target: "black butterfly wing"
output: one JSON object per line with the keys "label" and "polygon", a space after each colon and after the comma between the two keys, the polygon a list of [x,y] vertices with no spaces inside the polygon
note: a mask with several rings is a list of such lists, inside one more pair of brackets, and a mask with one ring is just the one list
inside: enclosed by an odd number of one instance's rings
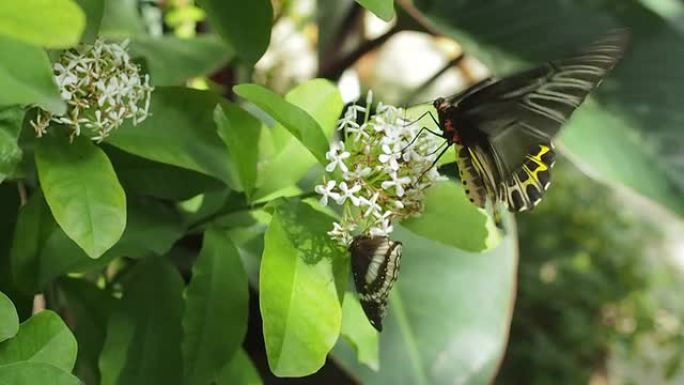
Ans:
{"label": "black butterfly wing", "polygon": [[538,203],[549,184],[549,170],[552,166],[554,156],[551,140],[593,89],[597,87],[605,76],[623,56],[629,37],[628,30],[615,30],[591,44],[576,54],[500,80],[481,85],[455,102],[458,121],[463,125],[480,133],[484,139],[479,142],[473,153],[497,182],[495,194],[499,200],[507,201],[511,211],[521,211],[532,207]]}

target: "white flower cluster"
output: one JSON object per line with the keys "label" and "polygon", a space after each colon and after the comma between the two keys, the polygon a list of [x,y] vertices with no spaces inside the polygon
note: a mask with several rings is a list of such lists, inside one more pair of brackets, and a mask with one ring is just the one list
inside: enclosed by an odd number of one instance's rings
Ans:
{"label": "white flower cluster", "polygon": [[[379,103],[372,118],[368,109],[354,104],[348,108],[343,118],[339,120],[337,129],[342,131],[344,141],[332,143],[325,157],[331,162],[326,166],[323,184],[316,186],[314,191],[321,195],[320,204],[327,205],[330,200],[343,207],[341,219],[328,234],[344,246],[348,246],[355,235],[361,234],[372,237],[389,235],[393,230],[393,223],[398,220],[419,215],[423,212],[424,190],[441,178],[435,167],[429,169],[436,157],[434,151],[444,140],[428,133],[417,137],[420,127],[404,118],[405,113],[403,109]],[[371,106],[372,93],[368,93],[366,106]],[[358,123],[359,114],[363,114],[362,124]]]}
{"label": "white flower cluster", "polygon": [[59,115],[40,110],[35,120],[31,123],[38,137],[44,135],[51,122],[67,125],[72,131],[72,137],[80,135],[83,128],[88,130],[86,134],[96,141],[102,140],[123,123],[125,119],[132,119],[134,125],[148,117],[151,93],[153,89],[149,84],[149,75],[141,75],[139,66],[131,61],[126,49],[128,42],[118,43],[107,43],[98,39],[93,45],[83,45],[76,49],[65,52],[53,67],[56,82],[62,98],[68,105],[66,113]]}

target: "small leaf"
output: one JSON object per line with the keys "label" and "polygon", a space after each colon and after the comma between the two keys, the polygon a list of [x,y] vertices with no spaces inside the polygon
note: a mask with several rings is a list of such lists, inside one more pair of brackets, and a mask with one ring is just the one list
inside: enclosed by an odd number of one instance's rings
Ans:
{"label": "small leaf", "polygon": [[323,133],[321,126],[307,112],[284,99],[275,93],[257,84],[241,84],[233,88],[235,93],[253,103],[263,110],[280,123],[312,153],[321,164],[326,164],[325,154],[328,150],[328,141]]}
{"label": "small leaf", "polygon": [[273,12],[270,0],[252,0],[248,1],[236,0],[198,0],[199,5],[205,10],[210,24],[227,43],[234,48],[237,55],[249,64],[255,64],[266,50],[270,40]]}
{"label": "small leaf", "polygon": [[143,57],[146,61],[151,77],[152,85],[159,86],[178,85],[191,78],[210,74],[220,69],[234,55],[233,50],[214,35],[202,35],[194,38],[181,38],[173,36],[165,36],[156,38],[142,37],[133,39],[130,45],[130,52],[133,57]]}
{"label": "small leaf", "polygon": [[66,137],[45,136],[38,141],[35,156],[39,179],[47,202],[57,222],[67,235],[73,240],[92,258],[98,258],[121,238],[126,225],[126,197],[112,166],[105,153],[88,139],[80,137],[70,144]]}
{"label": "small leaf", "polygon": [[0,183],[11,174],[16,166],[20,161],[22,157],[22,151],[18,143],[18,138],[22,127],[22,123],[24,115],[24,109],[17,107],[11,107],[9,108],[0,108]]}
{"label": "small leaf", "polygon": [[[327,354],[337,340],[341,325],[341,310],[340,301],[348,276],[346,253],[330,239],[327,233],[333,219],[299,201],[283,201],[276,209],[265,237],[259,284],[260,304],[263,321],[263,330],[269,366],[275,375],[284,377],[308,375],[318,370],[325,362]],[[345,282],[336,287],[337,280]]]}
{"label": "small leaf", "polygon": [[75,0],[84,12],[86,19],[86,26],[82,36],[81,37],[81,42],[88,43],[93,43],[96,39],[98,35],[104,11],[104,7],[107,0]]}
{"label": "small leaf", "polygon": [[[20,1],[0,1],[0,35],[20,40],[27,43],[48,48],[67,48],[77,44],[85,26],[85,15],[78,5],[70,0],[24,0]],[[8,53],[3,51],[3,56]]]}
{"label": "small leaf", "polygon": [[402,225],[413,232],[426,238],[438,241],[446,245],[454,246],[463,250],[476,252],[486,250],[496,246],[500,240],[500,230],[496,228],[489,216],[486,212],[469,202],[461,186],[456,183],[450,181],[436,184],[427,190],[425,198],[425,211],[421,216],[404,221]]}
{"label": "small leaf", "polygon": [[219,100],[218,95],[208,92],[179,87],[159,87],[152,93],[151,114],[145,121],[135,126],[127,122],[108,138],[107,142],[123,150],[141,157],[200,172],[215,177],[233,186],[233,177],[227,155],[228,149],[218,136],[213,118],[213,112]]}
{"label": "small leaf", "polygon": [[4,341],[15,336],[19,329],[19,321],[16,309],[10,298],[1,292],[0,293],[0,342]]}
{"label": "small leaf", "polygon": [[124,285],[124,296],[116,306],[109,320],[106,339],[100,358],[100,366],[103,385],[177,385],[182,383],[182,360],[181,351],[182,329],[181,323],[183,282],[178,273],[168,261],[160,258],[149,258],[142,261],[131,271],[127,281]]}
{"label": "small leaf", "polygon": [[22,362],[0,366],[0,384],[23,385],[34,385],[38,384],[61,385],[81,385],[82,383],[80,379],[61,369],[49,364],[32,362]]}
{"label": "small leaf", "polygon": [[341,334],[345,339],[356,351],[358,361],[366,365],[375,371],[379,370],[379,334],[368,320],[358,300],[354,294],[346,291],[344,299],[342,311],[342,325]]}
{"label": "small leaf", "polygon": [[248,307],[248,282],[239,254],[232,241],[225,232],[211,228],[205,231],[203,245],[198,258],[193,267],[192,278],[185,292],[185,307],[183,319],[184,334],[183,347],[185,385],[200,385],[209,384],[219,373],[222,367],[226,365],[239,349],[246,332]]}
{"label": "small leaf", "polygon": [[[53,78],[52,67],[45,51],[37,47],[0,36],[0,79],[0,89],[7,90],[12,90],[12,92],[0,92],[0,105],[30,105],[34,104],[50,112],[60,114],[66,112],[66,105],[61,98]],[[13,4],[16,2],[9,2],[3,1],[2,4]]]}
{"label": "small leaf", "polygon": [[103,13],[100,31],[100,35],[107,38],[117,39],[134,37],[147,35],[145,24],[139,11],[139,0],[105,0]]}
{"label": "small leaf", "polygon": [[394,0],[356,0],[357,2],[383,20],[387,22],[391,21],[395,15],[394,4]]}
{"label": "small leaf", "polygon": [[229,148],[232,161],[236,166],[237,171],[243,191],[249,196],[255,186],[256,180],[258,153],[258,146],[261,124],[258,120],[238,106],[227,102],[216,107],[214,114],[214,118],[217,125],[219,135]]}
{"label": "small leaf", "polygon": [[239,349],[228,364],[224,366],[215,382],[216,385],[262,385],[263,383],[256,368],[244,350]]}
{"label": "small leaf", "polygon": [[72,371],[76,359],[77,349],[76,340],[69,329],[57,314],[48,309],[34,315],[20,325],[19,331],[15,337],[0,344],[0,366],[23,361],[46,363],[67,371]]}

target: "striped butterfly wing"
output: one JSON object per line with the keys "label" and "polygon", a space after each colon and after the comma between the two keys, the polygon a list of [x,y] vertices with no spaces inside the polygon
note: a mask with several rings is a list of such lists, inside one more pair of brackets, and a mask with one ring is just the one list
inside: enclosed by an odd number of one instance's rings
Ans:
{"label": "striped butterfly wing", "polygon": [[492,192],[499,201],[507,202],[510,211],[522,211],[533,207],[539,202],[550,183],[550,171],[554,161],[554,152],[551,140],[593,89],[595,89],[623,56],[629,37],[628,30],[617,30],[611,32],[574,55],[560,60],[549,62],[539,67],[497,81],[480,84],[455,102],[458,121],[465,126],[473,128],[485,137],[471,149],[476,164],[480,164],[483,179],[493,181]]}
{"label": "striped butterfly wing", "polygon": [[402,247],[400,242],[391,241],[388,237],[376,237],[356,236],[350,246],[352,266],[352,271],[358,296],[363,309],[372,326],[382,332],[382,321],[387,311],[387,302],[390,291],[398,276]]}

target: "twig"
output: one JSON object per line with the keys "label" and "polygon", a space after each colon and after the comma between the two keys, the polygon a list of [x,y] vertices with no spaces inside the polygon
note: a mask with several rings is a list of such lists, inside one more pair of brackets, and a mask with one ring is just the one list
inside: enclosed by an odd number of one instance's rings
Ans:
{"label": "twig", "polygon": [[444,66],[418,87],[405,98],[400,105],[407,106],[414,102],[416,97],[422,93],[433,83],[447,71],[453,67],[459,64],[464,58],[464,54],[462,52],[461,54],[448,62]]}

